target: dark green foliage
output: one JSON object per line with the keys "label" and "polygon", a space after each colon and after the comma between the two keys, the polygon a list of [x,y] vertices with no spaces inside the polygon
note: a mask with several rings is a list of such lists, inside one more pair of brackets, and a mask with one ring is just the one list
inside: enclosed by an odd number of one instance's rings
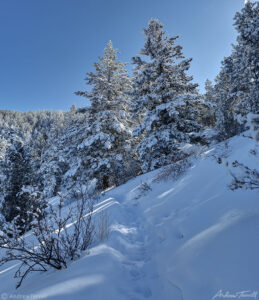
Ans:
{"label": "dark green foliage", "polygon": [[15,141],[6,152],[6,162],[4,170],[5,179],[4,180],[4,196],[1,211],[7,223],[8,222],[15,222],[18,230],[22,234],[31,228],[31,223],[35,217],[35,214],[39,218],[45,205],[41,198],[41,194],[36,189],[31,186],[33,183],[33,175],[30,162],[30,156],[26,155],[26,150],[21,141]]}

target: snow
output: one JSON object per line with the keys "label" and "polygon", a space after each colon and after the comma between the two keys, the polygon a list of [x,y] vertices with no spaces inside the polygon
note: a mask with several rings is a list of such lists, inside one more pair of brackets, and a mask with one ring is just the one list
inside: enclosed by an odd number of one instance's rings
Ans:
{"label": "snow", "polygon": [[99,141],[106,141],[105,144],[106,148],[108,149],[110,148],[110,144],[109,137],[107,134],[100,132],[93,136],[88,137],[88,138],[81,143],[78,147],[78,149],[79,149],[91,146],[93,144]]}
{"label": "snow", "polygon": [[[101,299],[122,300],[126,299],[201,300],[223,298],[223,295],[237,295],[248,290],[255,299],[259,288],[258,280],[259,276],[259,195],[257,191],[243,190],[232,191],[227,187],[231,180],[230,170],[232,162],[237,159],[242,163],[254,168],[259,166],[255,156],[249,152],[259,145],[247,137],[234,137],[226,144],[215,145],[201,154],[199,158],[193,159],[192,166],[176,180],[168,177],[161,181],[156,180],[163,169],[156,170],[133,179],[123,185],[106,192],[95,206],[95,215],[105,210],[109,214],[110,226],[110,238],[102,243],[97,243],[78,260],[70,263],[67,269],[56,271],[50,270],[42,274],[38,273],[30,275],[19,289],[15,291],[15,281],[13,277],[17,265],[10,264],[0,267],[0,295],[6,295],[10,298],[14,295],[20,295],[21,299],[29,295],[35,299]],[[150,188],[143,191],[143,183],[147,184]],[[219,155],[222,159],[222,163],[217,163]]]}

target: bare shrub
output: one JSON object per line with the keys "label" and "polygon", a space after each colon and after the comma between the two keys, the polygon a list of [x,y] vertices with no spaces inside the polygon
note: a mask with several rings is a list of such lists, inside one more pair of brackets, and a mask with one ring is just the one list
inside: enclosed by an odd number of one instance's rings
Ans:
{"label": "bare shrub", "polygon": [[141,182],[141,183],[137,189],[136,190],[136,197],[135,195],[134,199],[137,200],[144,196],[150,191],[152,190],[151,186],[146,182]]}
{"label": "bare shrub", "polygon": [[237,161],[233,161],[232,165],[234,168],[238,168],[238,171],[234,173],[232,171],[231,174],[233,179],[229,187],[231,190],[242,189],[246,190],[249,189],[253,190],[255,189],[259,189],[259,171],[255,169],[251,169],[245,165]]}
{"label": "bare shrub", "polygon": [[20,286],[27,275],[32,272],[39,271],[46,271],[50,267],[59,270],[67,267],[68,261],[74,260],[80,256],[81,252],[87,249],[91,243],[92,239],[93,227],[92,223],[93,203],[92,198],[88,199],[83,197],[75,203],[69,207],[64,207],[64,198],[60,196],[57,208],[51,205],[48,208],[48,213],[41,214],[42,218],[36,218],[32,225],[31,236],[20,236],[19,231],[15,222],[12,223],[5,232],[0,232],[0,249],[5,250],[4,254],[0,261],[1,266],[11,261],[16,261],[21,262],[15,274],[15,278],[19,278],[16,288]]}
{"label": "bare shrub", "polygon": [[154,182],[158,182],[165,181],[171,179],[175,180],[176,179],[177,179],[186,172],[187,169],[191,167],[192,164],[188,158],[181,160],[169,165],[162,168],[161,170],[153,180]]}

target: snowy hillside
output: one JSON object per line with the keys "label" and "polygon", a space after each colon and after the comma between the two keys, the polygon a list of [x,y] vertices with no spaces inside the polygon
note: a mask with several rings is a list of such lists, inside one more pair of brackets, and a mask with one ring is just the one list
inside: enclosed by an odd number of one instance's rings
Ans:
{"label": "snowy hillside", "polygon": [[[242,299],[249,299],[259,297],[256,293],[259,289],[259,191],[241,190],[231,191],[227,186],[231,181],[230,169],[231,163],[237,159],[254,169],[259,163],[249,150],[258,148],[254,140],[244,137],[234,137],[229,142],[216,145],[193,161],[192,165],[186,172],[176,179],[166,178],[164,168],[138,177],[106,193],[95,207],[96,214],[105,209],[109,214],[111,234],[108,240],[101,244],[96,244],[78,260],[70,264],[67,269],[59,271],[49,271],[42,274],[37,273],[29,276],[18,290],[15,290],[14,270],[16,266],[11,265],[0,268],[0,295],[5,299],[21,297],[20,299],[37,299],[41,298],[60,299],[121,300],[125,299],[202,300],[221,298],[228,292],[237,298],[240,292],[249,291]],[[222,157],[222,163],[218,158]]]}

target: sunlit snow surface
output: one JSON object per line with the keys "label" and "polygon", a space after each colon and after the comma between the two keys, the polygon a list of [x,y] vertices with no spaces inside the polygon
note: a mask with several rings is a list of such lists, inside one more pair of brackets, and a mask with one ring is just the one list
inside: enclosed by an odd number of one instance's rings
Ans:
{"label": "sunlit snow surface", "polygon": [[[193,300],[221,299],[215,295],[221,291],[222,295],[228,292],[234,296],[243,291],[251,291],[259,299],[259,272],[259,193],[255,191],[230,191],[227,186],[231,181],[230,170],[231,163],[236,159],[252,168],[259,168],[257,158],[248,151],[259,147],[251,138],[235,137],[227,144],[223,143],[213,147],[202,154],[184,174],[176,180],[170,179],[158,182],[152,181],[161,170],[156,171],[140,176],[117,188],[108,191],[94,208],[96,215],[106,210],[110,217],[110,239],[101,244],[97,243],[77,261],[70,263],[67,269],[60,271],[50,271],[40,274],[31,274],[19,289],[15,290],[15,280],[13,276],[17,266],[11,264],[0,267],[0,298],[11,299],[12,296],[52,299],[63,299],[116,300],[131,299],[176,300],[180,299]],[[139,186],[145,181],[153,188],[139,197]],[[223,157],[221,165],[216,161],[219,156]],[[57,199],[52,199],[54,204]]]}

